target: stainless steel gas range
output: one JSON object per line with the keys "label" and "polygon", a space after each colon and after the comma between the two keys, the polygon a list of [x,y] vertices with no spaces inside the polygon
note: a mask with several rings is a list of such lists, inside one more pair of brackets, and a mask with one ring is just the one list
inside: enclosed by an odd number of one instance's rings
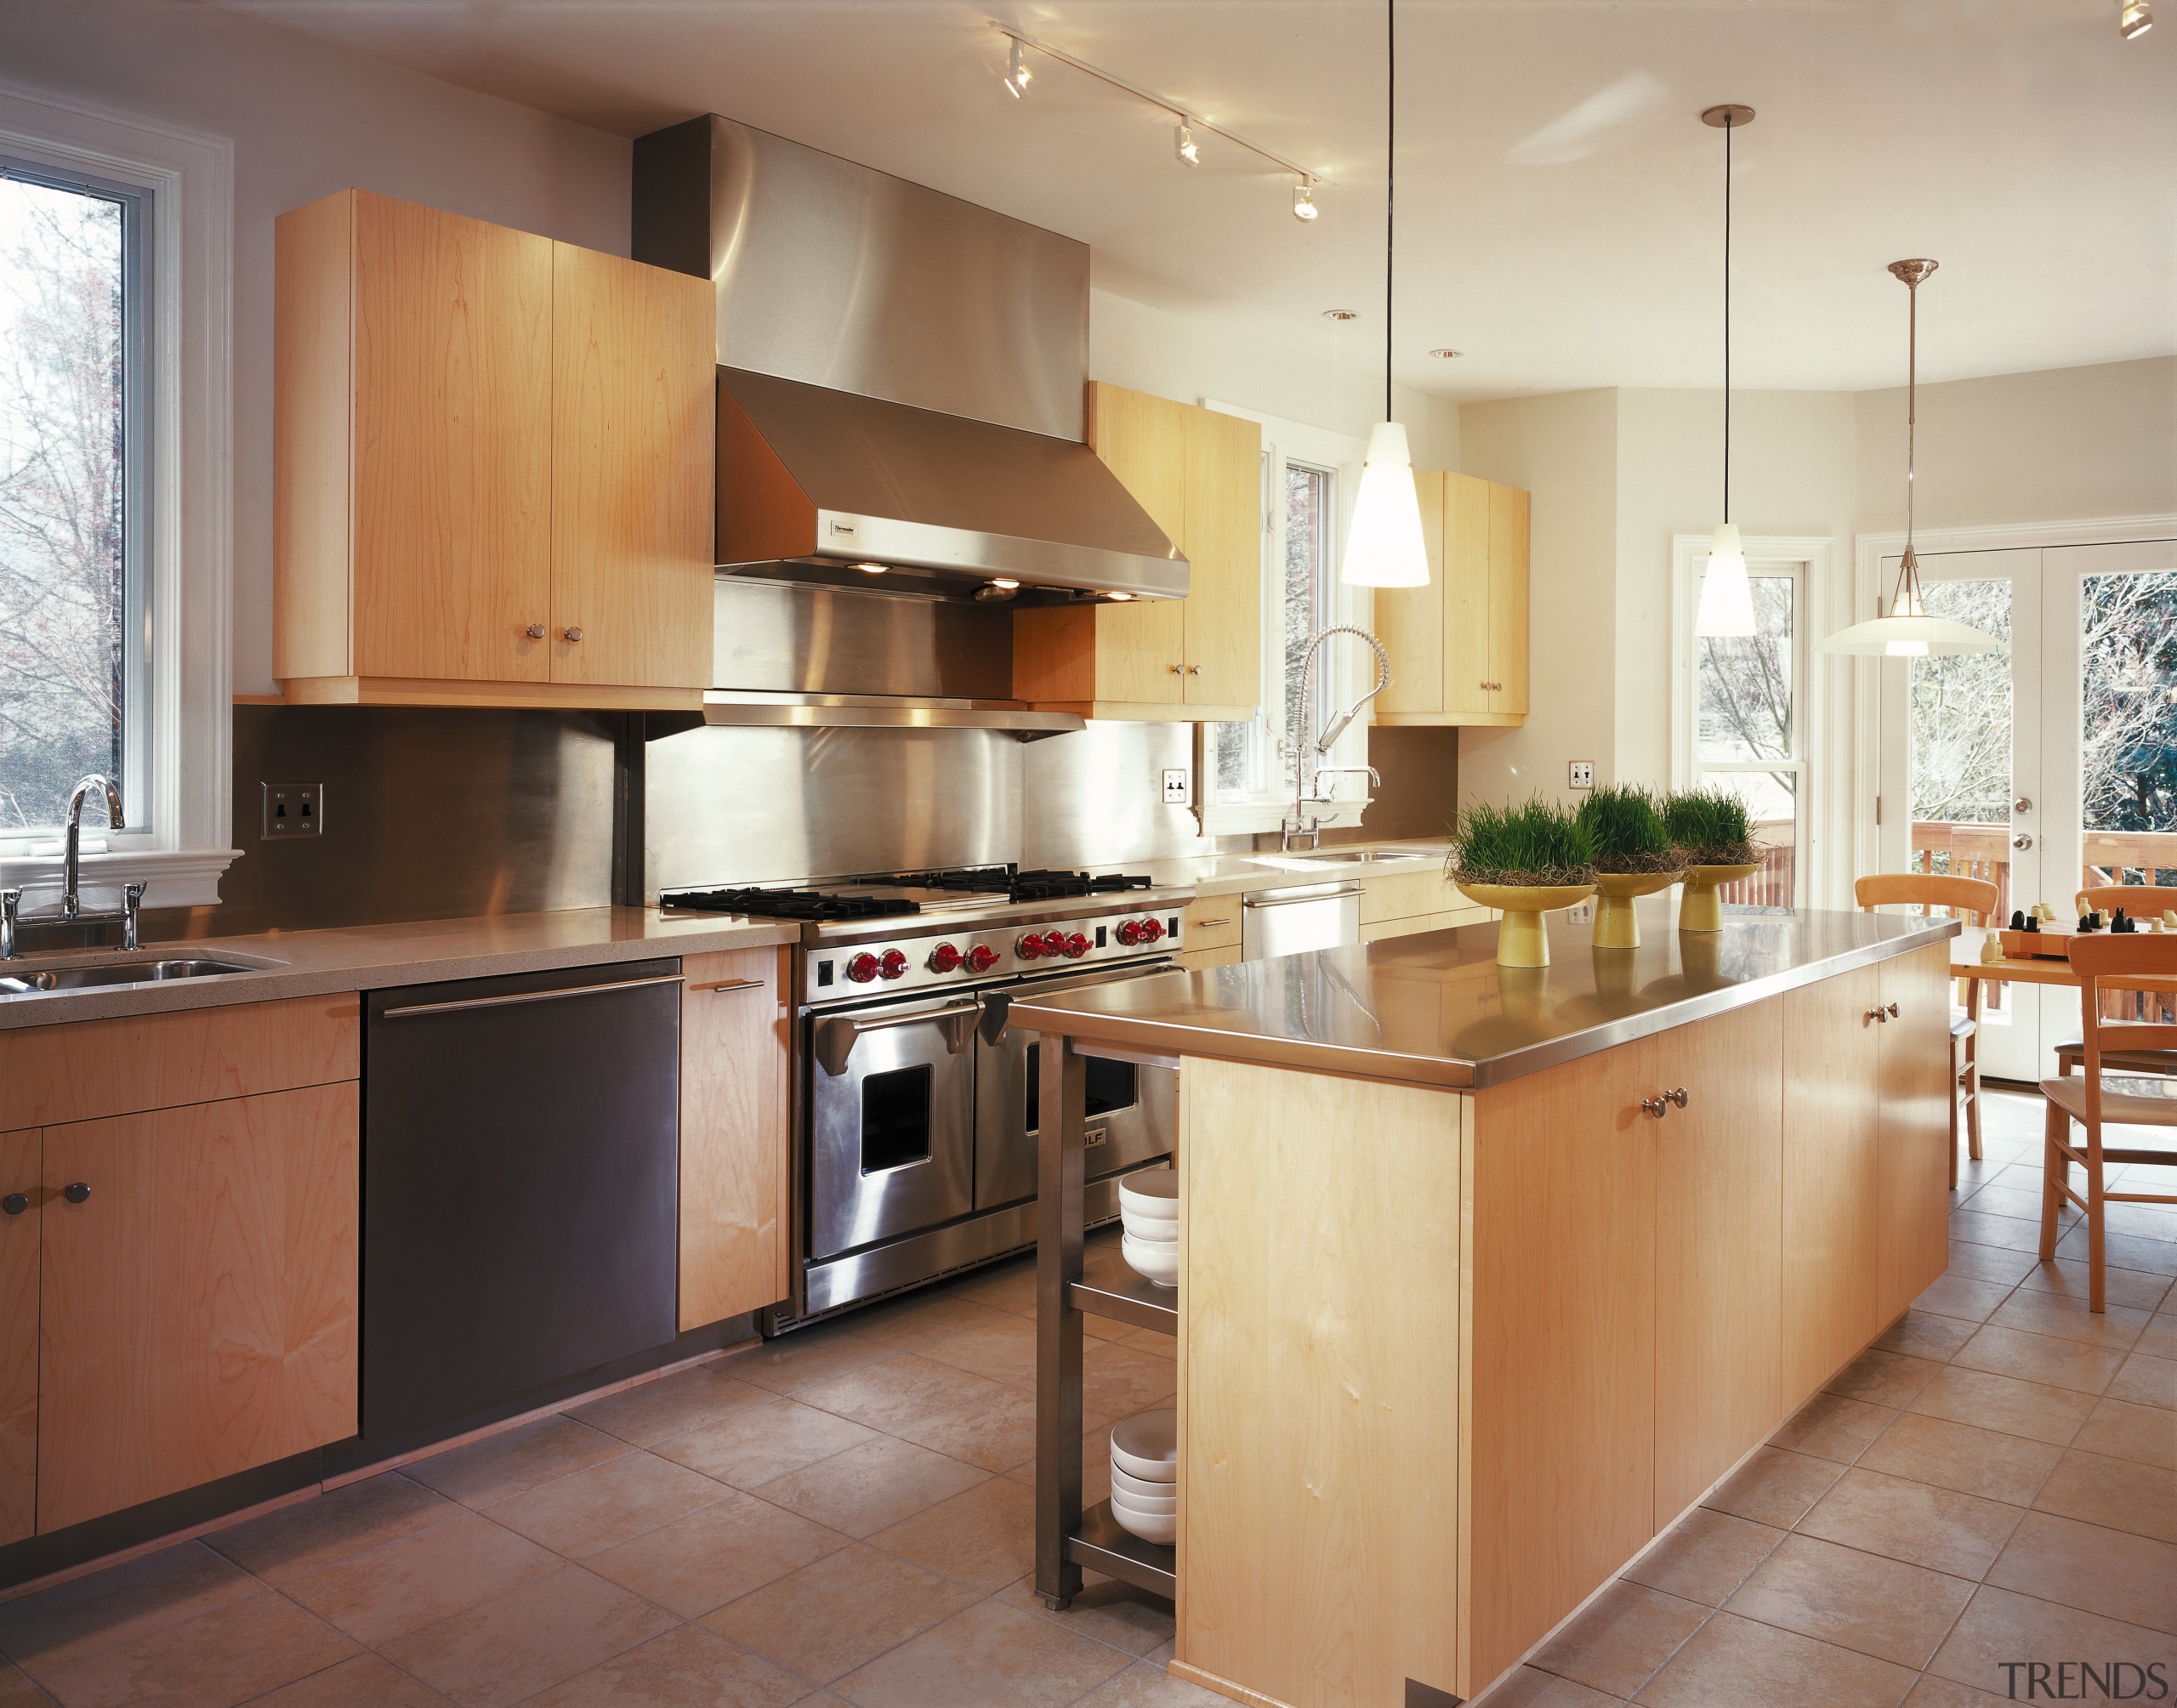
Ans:
{"label": "stainless steel gas range", "polygon": [[[1006,1025],[1013,996],[1169,971],[1189,892],[1157,889],[1145,878],[983,867],[859,877],[820,883],[668,892],[663,907],[803,920],[794,993],[799,1029],[792,1299],[771,1314],[774,1331],[1032,1245],[1037,1182],[1037,1046]],[[1116,1176],[1169,1155],[1176,1121],[1177,1077],[1172,1070],[1092,1058],[1088,1064],[1089,1222],[1117,1217]]]}

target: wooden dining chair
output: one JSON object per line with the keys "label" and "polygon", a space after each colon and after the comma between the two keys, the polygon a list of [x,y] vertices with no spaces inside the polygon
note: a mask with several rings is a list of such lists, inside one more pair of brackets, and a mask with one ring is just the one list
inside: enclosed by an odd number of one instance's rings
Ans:
{"label": "wooden dining chair", "polygon": [[[1969,915],[1975,926],[1988,926],[2000,905],[2000,891],[1992,882],[1964,877],[1917,873],[1866,875],[1855,882],[1856,899],[1863,911],[1870,913],[1884,905],[1917,904],[1926,909],[1945,908],[1953,916]],[[1958,1140],[1962,1103],[1970,1155],[1975,1160],[1983,1160],[1976,1042],[1982,981],[1976,979],[1966,980],[1966,1015],[1952,1022],[1953,1092],[1951,1103],[1950,1185],[1955,1189],[1958,1177]]]}
{"label": "wooden dining chair", "polygon": [[[2177,1129],[2177,1081],[2157,1079],[2107,1080],[2116,1058],[2133,1051],[2177,1051],[2177,1024],[2112,1020],[2100,1014],[2098,997],[2104,988],[2123,989],[2125,977],[2177,975],[2177,934],[2095,934],[2075,938],[2068,950],[2070,963],[2081,985],[2083,1028],[2083,1074],[2043,1080],[2040,1086],[2048,1104],[2045,1134],[2043,1200],[2039,1253],[2044,1262],[2055,1257],[2060,1206],[2066,1199],[2083,1211],[2088,1232],[2090,1310],[2106,1310],[2105,1204],[2111,1201],[2177,1204],[2177,1194],[2110,1192],[2104,1174],[2106,1164],[2177,1165],[2177,1143],[2168,1149],[2106,1146],[2104,1123]],[[2069,1170],[2075,1162],[2085,1171],[2085,1196],[2072,1189]],[[2083,1147],[2072,1142],[2074,1123],[2086,1130]]]}
{"label": "wooden dining chair", "polygon": [[2134,918],[2159,918],[2164,911],[2177,910],[2177,887],[2145,883],[2089,886],[2079,890],[2075,898],[2075,910],[2081,916],[2090,911],[2100,911],[2106,916],[2120,907]]}

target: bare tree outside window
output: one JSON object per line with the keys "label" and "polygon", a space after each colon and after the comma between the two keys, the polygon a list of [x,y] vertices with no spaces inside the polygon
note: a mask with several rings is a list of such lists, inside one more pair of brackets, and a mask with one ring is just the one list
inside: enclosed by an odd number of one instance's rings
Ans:
{"label": "bare tree outside window", "polygon": [[[2011,815],[2014,714],[2011,661],[2008,652],[1916,658],[1910,661],[1908,704],[1912,757],[1910,809],[1914,823],[2009,824]],[[2013,585],[2008,579],[1931,580],[1923,583],[1924,603],[1930,615],[1958,621],[2007,643],[2011,639]]]}
{"label": "bare tree outside window", "polygon": [[[1331,621],[1330,535],[1334,516],[1334,474],[1330,471],[1287,461],[1282,463],[1282,560],[1276,588],[1282,670],[1277,682],[1266,684],[1269,701],[1259,724],[1225,723],[1216,726],[1218,785],[1222,798],[1234,798],[1261,787],[1289,792],[1293,756],[1304,735],[1298,697],[1302,663],[1308,641]],[[1327,719],[1331,673],[1320,656],[1312,688],[1316,704],[1308,710],[1310,735]]]}
{"label": "bare tree outside window", "polygon": [[2177,571],[2085,576],[2082,587],[2083,712],[2081,741],[2083,827],[2092,831],[2177,832]]}
{"label": "bare tree outside window", "polygon": [[0,173],[0,831],[58,825],[74,781],[88,771],[119,775],[122,757],[127,582],[127,205],[118,198]]}

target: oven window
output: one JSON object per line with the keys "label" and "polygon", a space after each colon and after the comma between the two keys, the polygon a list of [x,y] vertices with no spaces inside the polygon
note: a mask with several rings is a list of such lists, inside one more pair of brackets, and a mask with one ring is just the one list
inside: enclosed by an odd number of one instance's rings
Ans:
{"label": "oven window", "polygon": [[[1091,1119],[1133,1107],[1139,1101],[1137,1067],[1133,1064],[1092,1057],[1085,1058],[1085,1116]],[[1030,1045],[1026,1053],[1026,1129],[1032,1133],[1039,1132],[1040,1046]]]}
{"label": "oven window", "polygon": [[861,1081],[861,1172],[866,1175],[929,1160],[933,1070],[929,1064],[867,1075]]}

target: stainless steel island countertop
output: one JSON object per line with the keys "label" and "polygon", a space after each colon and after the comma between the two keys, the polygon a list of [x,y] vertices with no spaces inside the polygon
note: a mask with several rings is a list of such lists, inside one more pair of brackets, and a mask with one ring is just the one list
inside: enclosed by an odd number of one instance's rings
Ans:
{"label": "stainless steel island countertop", "polygon": [[1090,1054],[1099,1042],[1138,1054],[1205,1057],[1450,1089],[1482,1088],[1939,943],[1958,933],[1956,920],[1836,911],[1730,915],[1721,933],[1678,933],[1674,896],[1640,902],[1643,946],[1631,950],[1594,948],[1589,926],[1549,916],[1552,965],[1542,969],[1500,968],[1494,961],[1498,927],[1493,922],[1086,989],[1043,1001],[1016,999],[1009,1013],[1013,1026],[1072,1036]]}

